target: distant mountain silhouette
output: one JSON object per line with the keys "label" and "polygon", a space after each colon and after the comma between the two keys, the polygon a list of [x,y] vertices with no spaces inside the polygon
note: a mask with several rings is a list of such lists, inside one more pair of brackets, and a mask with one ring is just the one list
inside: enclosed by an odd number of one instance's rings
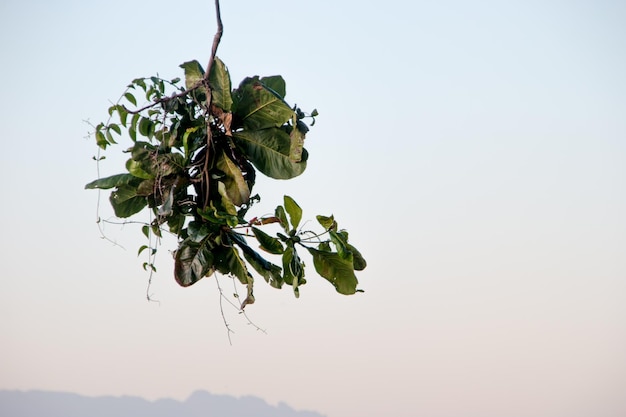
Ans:
{"label": "distant mountain silhouette", "polygon": [[320,413],[309,411],[297,411],[283,403],[273,406],[258,398],[249,396],[239,398],[223,395],[216,395],[203,391],[194,392],[187,400],[182,402],[171,399],[162,399],[150,401],[137,397],[124,396],[120,397],[105,396],[101,397],[88,397],[70,393],[38,391],[0,391],[0,416],[5,417],[325,417]]}

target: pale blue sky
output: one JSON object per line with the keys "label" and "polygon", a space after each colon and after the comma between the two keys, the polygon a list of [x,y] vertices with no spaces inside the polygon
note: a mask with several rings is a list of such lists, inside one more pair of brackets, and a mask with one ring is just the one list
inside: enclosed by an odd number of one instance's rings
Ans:
{"label": "pale blue sky", "polygon": [[[107,233],[127,248],[126,252],[100,239],[95,222],[96,193],[82,188],[95,177],[94,144],[83,138],[89,129],[81,120],[100,121],[128,81],[140,76],[180,77],[179,63],[192,59],[207,61],[215,26],[211,1],[25,1],[5,0],[0,3],[0,78],[4,81],[0,112],[5,148],[0,157],[3,196],[0,268],[0,389],[38,389],[71,391],[83,394],[186,398],[196,388],[231,395],[252,395],[337,417],[577,417],[626,415],[626,94],[626,4],[618,1],[515,1],[363,2],[223,1],[224,36],[218,54],[228,65],[235,85],[245,76],[282,74],[287,82],[287,101],[321,113],[306,142],[311,158],[306,174],[291,182],[260,181],[255,189],[264,197],[259,213],[270,211],[287,192],[303,206],[305,218],[333,212],[370,263],[359,277],[364,294],[342,297],[310,270],[298,301],[289,290],[270,289],[259,278],[249,315],[268,335],[256,331],[231,309],[226,314],[235,333],[230,347],[219,310],[219,298],[213,277],[184,290],[174,283],[168,243],[162,247],[152,291],[159,304],[144,301],[147,278],[135,253],[144,240],[136,228],[107,226]],[[102,167],[104,175],[120,172],[124,158],[111,153]]]}

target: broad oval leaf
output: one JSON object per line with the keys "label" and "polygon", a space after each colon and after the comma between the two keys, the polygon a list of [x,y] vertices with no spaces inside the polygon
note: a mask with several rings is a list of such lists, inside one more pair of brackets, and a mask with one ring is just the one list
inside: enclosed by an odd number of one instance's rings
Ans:
{"label": "broad oval leaf", "polygon": [[244,79],[237,90],[235,90],[233,112],[235,116],[242,124],[244,129],[253,130],[257,130],[272,127],[280,127],[292,118],[294,111],[281,97],[263,84],[258,77]]}
{"label": "broad oval leaf", "polygon": [[95,180],[85,185],[85,189],[108,189],[125,185],[138,182],[138,178],[130,174],[118,174],[111,176]]}
{"label": "broad oval leaf", "polygon": [[190,286],[204,277],[212,274],[214,270],[212,248],[210,236],[206,236],[200,243],[196,243],[189,239],[183,240],[175,253],[175,266],[174,273],[176,281],[183,287]]}
{"label": "broad oval leaf", "polygon": [[251,131],[244,130],[239,132],[233,132],[233,138],[235,143],[248,158],[257,169],[267,176],[276,179],[290,179],[299,175],[306,169],[306,161],[308,157],[307,151],[303,149],[301,162],[295,162],[290,159],[290,152],[291,140],[288,134],[282,130],[277,128],[270,128],[261,130]]}
{"label": "broad oval leaf", "polygon": [[318,274],[327,279],[335,288],[339,293],[347,295],[353,294],[357,291],[356,288],[358,281],[354,273],[353,262],[352,257],[344,258],[340,257],[337,253],[322,251],[312,248],[307,248],[313,258],[314,266]]}
{"label": "broad oval leaf", "polygon": [[109,199],[116,216],[120,218],[127,218],[139,212],[147,205],[147,199],[143,196],[138,196],[136,188],[128,185],[122,185],[116,190],[112,192]]}
{"label": "broad oval leaf", "polygon": [[144,179],[153,179],[156,177],[150,173],[145,170],[142,163],[134,160],[133,159],[129,159],[126,164],[126,167],[129,173],[136,177]]}
{"label": "broad oval leaf", "polygon": [[266,87],[279,96],[284,99],[286,95],[286,85],[285,81],[282,76],[278,75],[272,76],[262,77],[260,80]]}

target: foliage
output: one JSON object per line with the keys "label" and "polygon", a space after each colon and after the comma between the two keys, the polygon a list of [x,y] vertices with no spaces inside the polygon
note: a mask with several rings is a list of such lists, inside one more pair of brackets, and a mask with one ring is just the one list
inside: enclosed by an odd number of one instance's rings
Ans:
{"label": "foliage", "polygon": [[[141,229],[147,237],[169,231],[178,237],[178,247],[175,252],[174,277],[181,286],[188,286],[216,272],[233,276],[247,287],[247,295],[241,306],[254,303],[252,270],[276,289],[288,284],[299,296],[299,287],[305,283],[305,266],[298,249],[310,253],[316,272],[326,279],[343,295],[358,292],[355,271],[364,269],[367,263],[357,249],[348,242],[348,232],[339,229],[333,216],[317,216],[320,233],[301,229],[302,210],[295,200],[287,195],[271,216],[246,220],[248,209],[261,198],[252,192],[257,172],[276,179],[290,179],[302,174],[307,167],[308,155],[303,143],[309,128],[304,120],[310,117],[313,126],[317,110],[307,115],[296,106],[292,107],[285,102],[286,86],[282,76],[247,77],[233,90],[227,67],[215,56],[208,75],[196,60],[182,64],[185,76],[183,87],[180,79],[166,80],[156,77],[134,79],[118,102],[109,108],[109,121],[95,126],[95,141],[103,151],[120,138],[130,139],[126,172],[93,181],[86,185],[86,189],[111,189],[110,202],[117,217],[126,219],[147,208],[153,219]],[[263,230],[270,224],[278,225],[280,231],[272,235]],[[248,239],[257,241],[260,252],[252,247]],[[270,255],[281,259],[275,264],[266,258]],[[157,250],[144,245],[139,249],[139,253],[146,249]],[[148,104],[138,108],[144,97]]]}

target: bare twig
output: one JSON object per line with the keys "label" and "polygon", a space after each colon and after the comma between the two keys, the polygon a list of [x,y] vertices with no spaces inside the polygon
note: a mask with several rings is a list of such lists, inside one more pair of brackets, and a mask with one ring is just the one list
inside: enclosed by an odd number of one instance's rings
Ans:
{"label": "bare twig", "polygon": [[233,303],[224,296],[223,292],[218,279],[217,275],[215,275],[215,280],[220,296],[219,301],[219,305],[221,313],[222,318],[227,331],[228,340],[230,345],[232,345],[231,333],[235,333],[230,327],[226,319],[223,307],[223,300],[225,300],[236,308],[237,308]]}

